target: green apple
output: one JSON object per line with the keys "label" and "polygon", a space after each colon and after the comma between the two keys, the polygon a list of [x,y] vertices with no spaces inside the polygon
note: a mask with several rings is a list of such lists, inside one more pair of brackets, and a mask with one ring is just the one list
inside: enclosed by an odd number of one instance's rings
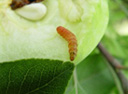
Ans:
{"label": "green apple", "polygon": [[68,44],[66,40],[65,40],[57,33],[56,29],[58,26],[62,26],[68,29],[73,33],[76,35],[78,43],[78,51],[77,56],[73,62],[73,63],[77,64],[82,61],[85,57],[87,57],[100,41],[104,33],[107,26],[109,14],[108,16],[108,0],[45,0],[40,3],[40,6],[34,4],[30,5],[22,6],[24,7],[14,10],[12,10],[10,6],[12,0],[0,0],[0,62],[11,61],[13,61],[23,59],[37,58],[54,60],[69,61],[70,61],[68,49]]}

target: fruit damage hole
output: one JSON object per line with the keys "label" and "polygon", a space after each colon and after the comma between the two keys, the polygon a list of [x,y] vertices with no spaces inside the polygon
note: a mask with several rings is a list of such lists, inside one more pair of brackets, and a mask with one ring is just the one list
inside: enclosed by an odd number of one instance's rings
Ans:
{"label": "fruit damage hole", "polygon": [[15,10],[15,9],[23,7],[25,5],[33,3],[37,3],[45,0],[12,0],[12,3],[10,5],[13,10]]}

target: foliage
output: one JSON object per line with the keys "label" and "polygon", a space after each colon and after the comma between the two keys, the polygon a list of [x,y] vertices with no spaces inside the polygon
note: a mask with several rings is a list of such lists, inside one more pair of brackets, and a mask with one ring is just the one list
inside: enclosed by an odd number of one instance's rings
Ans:
{"label": "foliage", "polygon": [[[1,63],[0,66],[0,82],[1,80],[0,87],[0,94],[63,94],[65,91],[65,94],[124,94],[122,93],[121,85],[119,79],[114,72],[110,66],[98,50],[97,47],[91,54],[78,65],[75,68],[73,75],[72,74],[75,65],[70,62],[63,63],[62,61],[53,60],[41,59],[33,59],[23,60],[12,62]],[[109,2],[110,12],[110,19],[108,27],[106,31],[106,33],[101,42],[105,47],[115,58],[117,60],[122,64],[127,66],[128,64],[128,37],[127,33],[119,32],[118,29],[123,28],[120,26],[124,26],[123,22],[128,21],[126,12],[127,8],[127,0],[124,0],[126,5],[125,9],[124,11],[121,5],[125,3],[120,1],[122,0],[112,0]],[[127,73],[128,73],[127,71],[123,71],[123,72],[127,78],[128,77]],[[81,53],[83,49],[88,50],[87,49],[83,47],[83,48],[81,46]],[[98,23],[99,17],[98,16],[97,15],[96,19]],[[96,22],[94,26],[98,26]],[[52,42],[52,47],[54,44],[54,42]],[[9,58],[10,61],[13,58]],[[86,39],[91,37],[88,36]],[[39,52],[41,51],[38,48]],[[23,52],[26,53],[26,50]],[[30,44],[29,46],[26,46],[29,48]],[[32,52],[34,51],[32,48]],[[37,47],[37,44],[36,46],[33,47]],[[50,52],[51,53],[49,50],[48,53]],[[83,57],[85,57],[84,54]]]}
{"label": "foliage", "polygon": [[[124,94],[122,88],[121,84],[117,75],[107,63],[107,62],[98,50],[97,47],[87,59],[86,59],[80,64],[76,67],[77,81],[74,80],[74,76],[72,76],[72,78],[68,86],[68,88],[66,94]],[[127,31],[124,35],[123,32],[119,32],[118,29],[122,28],[121,26],[125,26],[124,22],[127,21],[128,21],[127,16],[123,10],[122,12],[122,9],[119,3],[116,3],[117,0],[111,0],[109,3],[110,13],[110,18],[108,27],[104,37],[103,38],[101,42],[110,54],[118,61],[122,64],[126,66],[128,66],[128,57],[127,59],[128,53],[128,34],[127,36],[128,29]],[[128,73],[126,70],[122,70],[123,74],[127,77],[128,77]],[[75,83],[77,83],[77,87],[76,89]],[[126,85],[126,89],[128,88]],[[128,25],[128,24],[126,24],[127,27]],[[79,91],[78,92],[78,93],[75,92]],[[127,9],[126,6],[125,8]],[[126,81],[125,83],[127,83]],[[121,0],[118,0],[119,1]],[[118,28],[117,27],[118,25]]]}
{"label": "foliage", "polygon": [[60,61],[54,61],[39,59],[31,59],[27,60],[23,60],[12,62],[8,62],[0,64],[0,82],[1,80],[0,87],[0,94],[63,94],[64,91],[68,81],[71,75],[74,68],[74,64],[70,63],[71,62],[66,62],[64,63]]}
{"label": "foliage", "polygon": [[112,76],[112,75],[107,67],[106,61],[104,59],[101,55],[95,54],[97,55],[94,55],[90,56],[81,63],[76,67],[77,73],[76,71],[77,77],[76,75],[77,79],[77,86],[78,84],[77,88],[73,88],[74,86],[74,82],[73,84],[74,78],[73,80],[74,76],[72,78],[68,86],[67,92],[64,94],[76,94],[76,90],[78,87],[78,94],[111,94],[111,92],[114,88],[115,87],[114,80]]}

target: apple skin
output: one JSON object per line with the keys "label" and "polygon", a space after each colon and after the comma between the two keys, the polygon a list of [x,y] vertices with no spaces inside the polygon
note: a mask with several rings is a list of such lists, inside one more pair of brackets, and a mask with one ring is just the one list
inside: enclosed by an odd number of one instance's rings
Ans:
{"label": "apple skin", "polygon": [[78,51],[77,56],[73,62],[76,64],[80,63],[80,62],[88,56],[97,45],[103,36],[108,23],[109,16],[108,9],[108,0],[74,0],[76,1],[68,0],[47,0],[42,2],[47,8],[47,14],[41,20],[33,21],[24,18],[19,15],[13,10],[10,8],[9,3],[10,5],[10,0],[6,0],[4,1],[0,0],[1,1],[0,5],[0,62],[20,60],[23,59],[37,58],[54,60],[69,61],[70,61],[68,49],[68,43],[57,33],[56,29],[58,26],[62,26],[68,29],[73,33],[75,34],[78,42]]}

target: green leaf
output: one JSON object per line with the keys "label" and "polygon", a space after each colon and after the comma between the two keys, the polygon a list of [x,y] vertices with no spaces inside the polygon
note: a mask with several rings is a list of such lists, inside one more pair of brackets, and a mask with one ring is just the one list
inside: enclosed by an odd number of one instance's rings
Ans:
{"label": "green leaf", "polygon": [[72,78],[68,86],[67,90],[65,94],[77,94],[76,92],[77,90],[75,89],[78,89],[78,94],[112,94],[111,92],[115,86],[115,85],[112,74],[111,73],[108,68],[108,67],[105,62],[106,62],[101,55],[99,55],[95,54],[95,55],[90,56],[77,66],[76,70],[78,71],[76,73],[77,75],[75,79],[77,78],[78,79],[74,82],[76,83],[77,80],[77,85],[76,87],[74,83],[73,84],[74,80],[74,75]]}
{"label": "green leaf", "polygon": [[1,63],[0,66],[0,94],[63,94],[65,90],[65,88],[72,73],[74,66],[72,63],[68,62],[62,63],[64,62],[58,61],[49,60],[35,59],[31,59],[27,60],[22,60],[13,62]]}

